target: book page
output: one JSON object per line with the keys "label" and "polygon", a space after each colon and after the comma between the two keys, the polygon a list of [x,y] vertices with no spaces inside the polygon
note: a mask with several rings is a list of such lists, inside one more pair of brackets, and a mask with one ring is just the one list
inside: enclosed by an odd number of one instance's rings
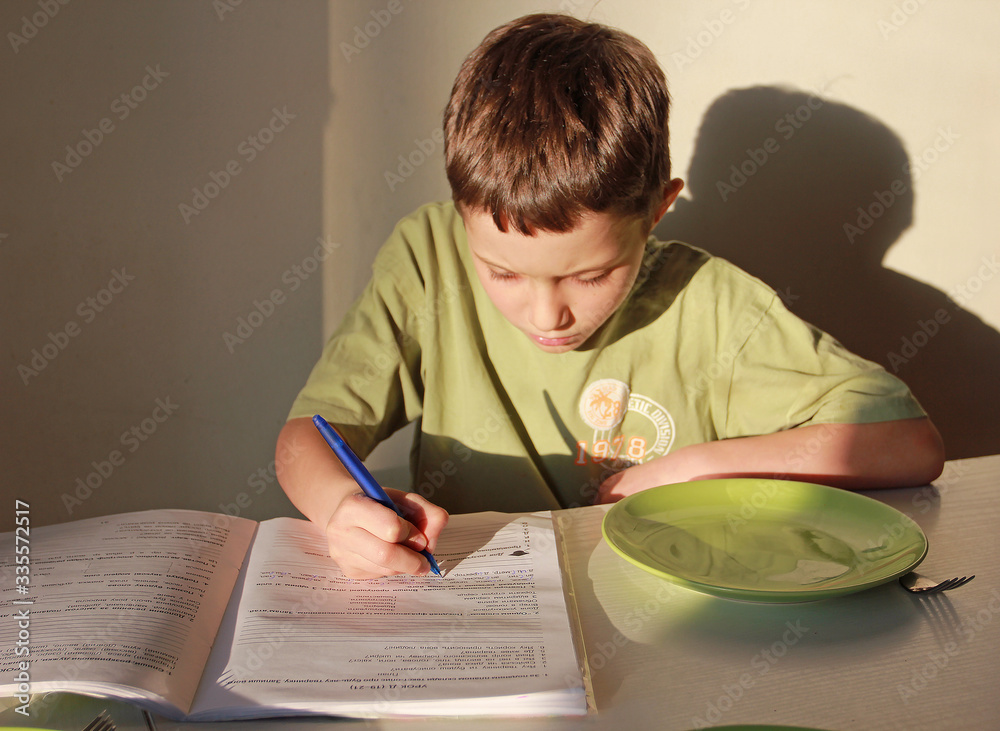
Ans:
{"label": "book page", "polygon": [[[31,529],[30,538],[30,581],[26,595],[18,594],[12,580],[3,582],[0,630],[0,683],[13,683],[22,661],[27,661],[31,693],[55,690],[171,703],[184,712],[188,710],[257,523],[253,521],[187,510],[155,510],[102,517]],[[0,574],[13,577],[14,533],[0,535]],[[15,695],[15,685],[0,685],[0,694]],[[17,643],[22,624],[26,635]],[[113,689],[117,683],[133,690]]]}
{"label": "book page", "polygon": [[230,654],[212,686],[209,667],[193,711],[198,719],[245,717],[314,712],[361,716],[408,714],[582,714],[586,710],[582,681],[567,614],[553,528],[549,515],[480,514],[453,516],[434,553],[445,576],[400,576],[360,582],[346,578],[329,556],[325,538],[312,523],[283,518],[262,522],[248,564]]}

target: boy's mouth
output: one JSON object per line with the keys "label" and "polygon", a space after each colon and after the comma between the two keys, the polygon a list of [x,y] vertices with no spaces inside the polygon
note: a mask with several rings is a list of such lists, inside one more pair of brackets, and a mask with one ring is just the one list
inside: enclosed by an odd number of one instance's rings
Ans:
{"label": "boy's mouth", "polygon": [[546,347],[564,347],[573,343],[577,340],[577,336],[571,336],[556,338],[548,338],[532,334],[529,337],[539,345]]}

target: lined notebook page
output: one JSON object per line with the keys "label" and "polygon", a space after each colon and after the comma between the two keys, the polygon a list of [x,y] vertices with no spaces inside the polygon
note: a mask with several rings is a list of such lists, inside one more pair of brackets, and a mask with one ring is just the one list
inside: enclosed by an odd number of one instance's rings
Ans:
{"label": "lined notebook page", "polygon": [[366,581],[347,580],[329,557],[324,536],[308,522],[282,518],[261,523],[251,556],[232,641],[232,652],[214,687],[203,687],[195,710],[202,718],[275,714],[275,709],[304,712],[324,709],[341,715],[584,713],[582,684],[564,598],[554,531],[548,514],[522,516],[482,513],[453,516],[434,553],[445,576],[402,576]]}

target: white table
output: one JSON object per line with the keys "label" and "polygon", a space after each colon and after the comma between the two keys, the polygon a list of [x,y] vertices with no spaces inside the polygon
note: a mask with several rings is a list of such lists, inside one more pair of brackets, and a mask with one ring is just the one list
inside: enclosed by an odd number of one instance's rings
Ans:
{"label": "white table", "polygon": [[593,508],[563,513],[578,527],[577,539],[596,546],[587,560],[571,567],[582,606],[596,609],[585,619],[584,632],[601,727],[626,728],[690,729],[709,724],[777,724],[828,729],[996,729],[1000,727],[1000,515],[997,502],[1000,479],[1000,456],[951,462],[934,488],[906,489],[867,493],[908,514],[927,533],[930,551],[918,570],[937,579],[976,573],[976,580],[955,591],[924,597],[907,594],[896,582],[851,596],[807,604],[758,605],[711,598],[664,583],[619,559],[601,540]]}
{"label": "white table", "polygon": [[[432,719],[357,721],[321,719],[187,726],[156,718],[156,729],[197,728],[201,729],[364,728],[421,730],[475,727],[479,729],[692,729],[705,725],[776,724],[839,731],[851,729],[1000,729],[1000,549],[997,487],[1000,483],[1000,455],[950,462],[933,488],[887,490],[868,493],[909,515],[928,535],[930,550],[919,572],[942,578],[976,573],[975,581],[954,591],[923,598],[904,592],[896,582],[848,597],[796,605],[759,605],[711,598],[674,586],[636,568],[619,558],[600,538],[600,521],[606,509],[597,506],[557,512],[556,516],[571,543],[573,559],[568,567],[576,593],[597,713],[585,719]],[[59,700],[49,723],[55,728],[80,729],[79,718],[108,706],[121,729],[148,728],[135,708],[101,701],[75,699],[66,703],[77,717],[59,721]],[[0,715],[0,724],[19,722],[9,711]]]}

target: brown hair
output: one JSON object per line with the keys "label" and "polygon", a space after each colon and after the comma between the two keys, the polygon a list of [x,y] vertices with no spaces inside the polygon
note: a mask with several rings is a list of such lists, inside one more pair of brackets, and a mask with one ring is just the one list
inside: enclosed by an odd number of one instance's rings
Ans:
{"label": "brown hair", "polygon": [[457,205],[491,213],[499,229],[506,232],[508,224],[528,236],[536,229],[558,232],[570,231],[584,214],[591,211],[651,217],[670,178],[668,127],[669,97],[663,72],[650,50],[635,38],[619,30],[562,15],[534,13],[494,29],[465,60],[456,79],[444,117],[446,171]]}

